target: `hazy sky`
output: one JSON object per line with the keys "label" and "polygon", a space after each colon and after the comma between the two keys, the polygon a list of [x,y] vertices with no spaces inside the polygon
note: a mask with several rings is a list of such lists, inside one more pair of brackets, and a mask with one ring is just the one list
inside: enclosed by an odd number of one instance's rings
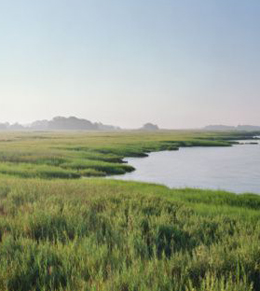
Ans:
{"label": "hazy sky", "polygon": [[26,123],[38,119],[52,118],[57,115],[69,116],[73,115],[95,121],[127,127],[137,127],[148,121],[154,122],[165,128],[199,127],[208,124],[253,124],[260,125],[260,0],[0,0],[0,122],[5,121]]}

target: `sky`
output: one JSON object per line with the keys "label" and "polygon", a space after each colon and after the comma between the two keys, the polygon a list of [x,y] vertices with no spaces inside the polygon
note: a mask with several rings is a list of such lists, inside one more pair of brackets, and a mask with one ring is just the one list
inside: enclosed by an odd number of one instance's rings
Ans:
{"label": "sky", "polygon": [[196,128],[211,124],[249,124],[260,125],[260,0],[69,0],[0,0],[0,122],[20,122],[25,124],[40,119],[50,119],[56,116],[75,116],[127,128],[139,127],[146,122],[153,122],[164,128]]}

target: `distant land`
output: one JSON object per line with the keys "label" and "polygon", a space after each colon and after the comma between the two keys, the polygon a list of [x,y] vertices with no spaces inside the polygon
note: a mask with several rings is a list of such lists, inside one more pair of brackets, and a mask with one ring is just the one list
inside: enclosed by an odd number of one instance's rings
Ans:
{"label": "distant land", "polygon": [[140,129],[140,130],[147,131],[155,131],[159,130],[159,129],[158,125],[156,125],[151,123],[147,123],[143,125]]}
{"label": "distant land", "polygon": [[[15,123],[11,124],[7,122],[5,123],[0,123],[0,131],[64,131],[114,131],[127,130],[117,126],[111,125],[107,125],[100,122],[92,122],[86,119],[78,118],[73,116],[67,117],[57,116],[50,120],[38,120],[31,123],[32,124],[23,125],[19,123]],[[199,130],[211,131],[260,131],[260,126],[246,125],[231,126],[223,125],[209,125]],[[132,130],[145,131],[150,131],[167,130],[165,129],[161,129],[158,125],[148,122],[141,127],[136,129],[132,128]],[[193,130],[198,130],[194,128]]]}
{"label": "distant land", "polygon": [[223,125],[210,125],[205,127],[202,129],[209,131],[260,131],[260,126],[246,125],[231,126]]}
{"label": "distant land", "polygon": [[[11,124],[7,122],[5,123],[0,123],[0,131],[55,131],[70,130],[74,131],[78,130],[95,131],[116,131],[123,130],[121,127],[112,125],[106,125],[102,123],[98,122],[92,122],[86,119],[82,119],[73,116],[69,117],[56,116],[51,120],[37,120],[30,124],[26,125],[22,125],[18,123]],[[137,130],[146,131],[155,131],[159,130],[159,126],[152,123],[147,123]]]}
{"label": "distant land", "polygon": [[5,123],[0,123],[0,130],[4,130],[19,131],[23,130],[42,131],[49,131],[70,130],[84,130],[107,131],[116,131],[122,129],[119,127],[111,125],[107,125],[100,123],[95,122],[95,123],[85,119],[81,119],[76,117],[63,117],[59,116],[54,118],[51,120],[39,120],[32,123],[28,125],[22,125],[18,123],[13,124]]}

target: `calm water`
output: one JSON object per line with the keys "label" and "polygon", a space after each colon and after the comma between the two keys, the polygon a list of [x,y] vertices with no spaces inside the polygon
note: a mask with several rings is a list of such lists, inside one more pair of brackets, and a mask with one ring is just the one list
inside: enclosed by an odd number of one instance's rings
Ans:
{"label": "calm water", "polygon": [[193,187],[212,189],[222,189],[238,193],[249,192],[260,194],[260,144],[254,145],[247,145],[236,145],[232,147],[204,147],[182,148],[178,151],[167,151],[152,153],[146,158],[131,158],[125,159],[128,163],[136,168],[136,171],[119,176],[115,176],[114,179],[141,181],[162,184],[172,188]]}

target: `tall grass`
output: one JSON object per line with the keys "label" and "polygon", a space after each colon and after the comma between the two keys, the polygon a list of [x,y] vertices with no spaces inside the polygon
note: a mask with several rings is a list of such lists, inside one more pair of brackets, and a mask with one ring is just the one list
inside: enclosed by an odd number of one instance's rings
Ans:
{"label": "tall grass", "polygon": [[[150,151],[169,150],[176,150],[180,147],[195,146],[232,146],[229,141],[238,137],[237,133],[212,133],[177,131],[165,131],[156,133],[125,132],[115,133],[41,133],[8,133],[0,135],[0,291],[50,291],[55,290],[70,291],[74,290],[125,291],[149,290],[156,291],[260,291],[260,197],[252,194],[237,195],[224,192],[193,189],[171,190],[165,187],[151,184],[125,182],[106,179],[75,179],[80,177],[101,176],[124,173],[135,169],[122,162],[125,156],[146,156]],[[250,135],[241,135],[248,139]]]}
{"label": "tall grass", "polygon": [[[259,245],[260,229],[259,197],[251,195],[238,196],[230,193],[223,199],[225,193],[212,191],[182,190],[171,190],[162,186],[137,183],[94,179],[75,181],[55,181],[11,179],[1,179],[0,196],[0,290],[114,290],[187,290],[215,291],[260,290],[260,249]],[[244,211],[248,215],[241,217],[240,211]],[[222,208],[226,207],[230,210],[222,213]],[[209,197],[213,197],[209,203]]]}

